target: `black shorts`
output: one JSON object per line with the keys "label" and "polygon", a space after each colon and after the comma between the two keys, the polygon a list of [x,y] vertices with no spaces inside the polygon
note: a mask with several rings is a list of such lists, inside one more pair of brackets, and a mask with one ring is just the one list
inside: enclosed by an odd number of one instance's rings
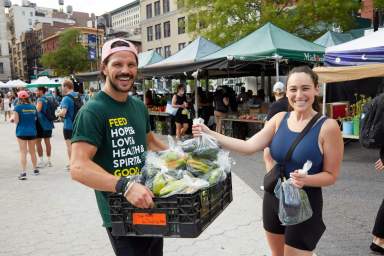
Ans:
{"label": "black shorts", "polygon": [[22,140],[32,140],[36,139],[36,136],[18,136],[16,137]]}
{"label": "black shorts", "polygon": [[107,232],[112,246],[116,256],[163,256],[163,238],[157,237],[140,237],[122,236],[118,237],[111,234],[111,228],[107,228]]}
{"label": "black shorts", "polygon": [[288,226],[283,226],[280,221],[278,215],[279,202],[275,195],[268,192],[264,192],[263,207],[263,225],[265,230],[274,234],[284,234],[286,244],[290,246],[301,250],[312,251],[314,250],[326,228],[322,218],[322,210],[323,204],[321,188],[305,188],[313,211],[313,216],[306,221],[296,225]]}
{"label": "black shorts", "polygon": [[51,138],[52,136],[52,130],[43,130],[43,129],[40,124],[39,121],[36,122],[37,136],[35,137],[40,138]]}
{"label": "black shorts", "polygon": [[63,129],[63,133],[65,141],[66,140],[71,140],[72,136],[72,130],[67,129]]}
{"label": "black shorts", "polygon": [[180,107],[175,116],[175,119],[174,119],[176,123],[184,124],[185,123],[189,123],[188,115],[184,115],[182,114],[182,110]]}

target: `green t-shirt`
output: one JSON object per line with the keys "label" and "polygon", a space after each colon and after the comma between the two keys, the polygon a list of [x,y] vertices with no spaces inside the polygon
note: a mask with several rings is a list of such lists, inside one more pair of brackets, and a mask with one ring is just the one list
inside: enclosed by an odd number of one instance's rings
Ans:
{"label": "green t-shirt", "polygon": [[[116,101],[104,92],[100,92],[96,96],[80,109],[74,124],[72,143],[81,141],[89,143],[97,147],[97,152],[92,160],[110,173],[119,176],[123,176],[136,175],[140,174],[145,160],[145,153],[147,149],[147,143],[146,138],[147,134],[150,130],[149,118],[148,111],[143,102],[136,98],[132,97],[128,97],[126,102],[120,102]],[[103,221],[103,225],[107,227],[111,227],[108,202],[108,192],[95,191],[97,202]]]}

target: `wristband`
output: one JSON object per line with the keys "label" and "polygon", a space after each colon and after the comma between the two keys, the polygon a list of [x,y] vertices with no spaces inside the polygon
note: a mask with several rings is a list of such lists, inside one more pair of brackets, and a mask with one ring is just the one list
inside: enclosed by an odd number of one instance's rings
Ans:
{"label": "wristband", "polygon": [[115,189],[116,193],[123,194],[124,194],[126,187],[127,183],[131,180],[129,178],[125,177],[120,177],[120,178],[117,182],[115,186]]}

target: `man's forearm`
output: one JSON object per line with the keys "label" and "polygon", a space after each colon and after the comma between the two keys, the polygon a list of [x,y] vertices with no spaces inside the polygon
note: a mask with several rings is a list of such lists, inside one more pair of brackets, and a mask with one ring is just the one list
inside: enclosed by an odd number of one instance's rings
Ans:
{"label": "man's forearm", "polygon": [[107,172],[97,164],[90,160],[84,162],[80,162],[72,161],[70,169],[71,169],[71,175],[72,179],[77,181],[87,186],[96,190],[102,191],[115,192],[115,187],[119,177],[111,174]]}

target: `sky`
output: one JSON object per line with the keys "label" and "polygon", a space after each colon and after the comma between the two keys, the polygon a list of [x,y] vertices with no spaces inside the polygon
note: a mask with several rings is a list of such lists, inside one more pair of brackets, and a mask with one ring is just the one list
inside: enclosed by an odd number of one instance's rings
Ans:
{"label": "sky", "polygon": [[[97,14],[95,15],[100,15],[113,10],[134,1],[135,0],[112,0],[108,1],[102,0],[64,0],[64,11],[66,11],[66,5],[72,5],[74,11],[78,11]],[[59,9],[58,0],[30,0],[30,2],[35,3],[40,7],[47,7],[52,8]],[[16,4],[21,5],[23,0],[11,0],[12,4]]]}

